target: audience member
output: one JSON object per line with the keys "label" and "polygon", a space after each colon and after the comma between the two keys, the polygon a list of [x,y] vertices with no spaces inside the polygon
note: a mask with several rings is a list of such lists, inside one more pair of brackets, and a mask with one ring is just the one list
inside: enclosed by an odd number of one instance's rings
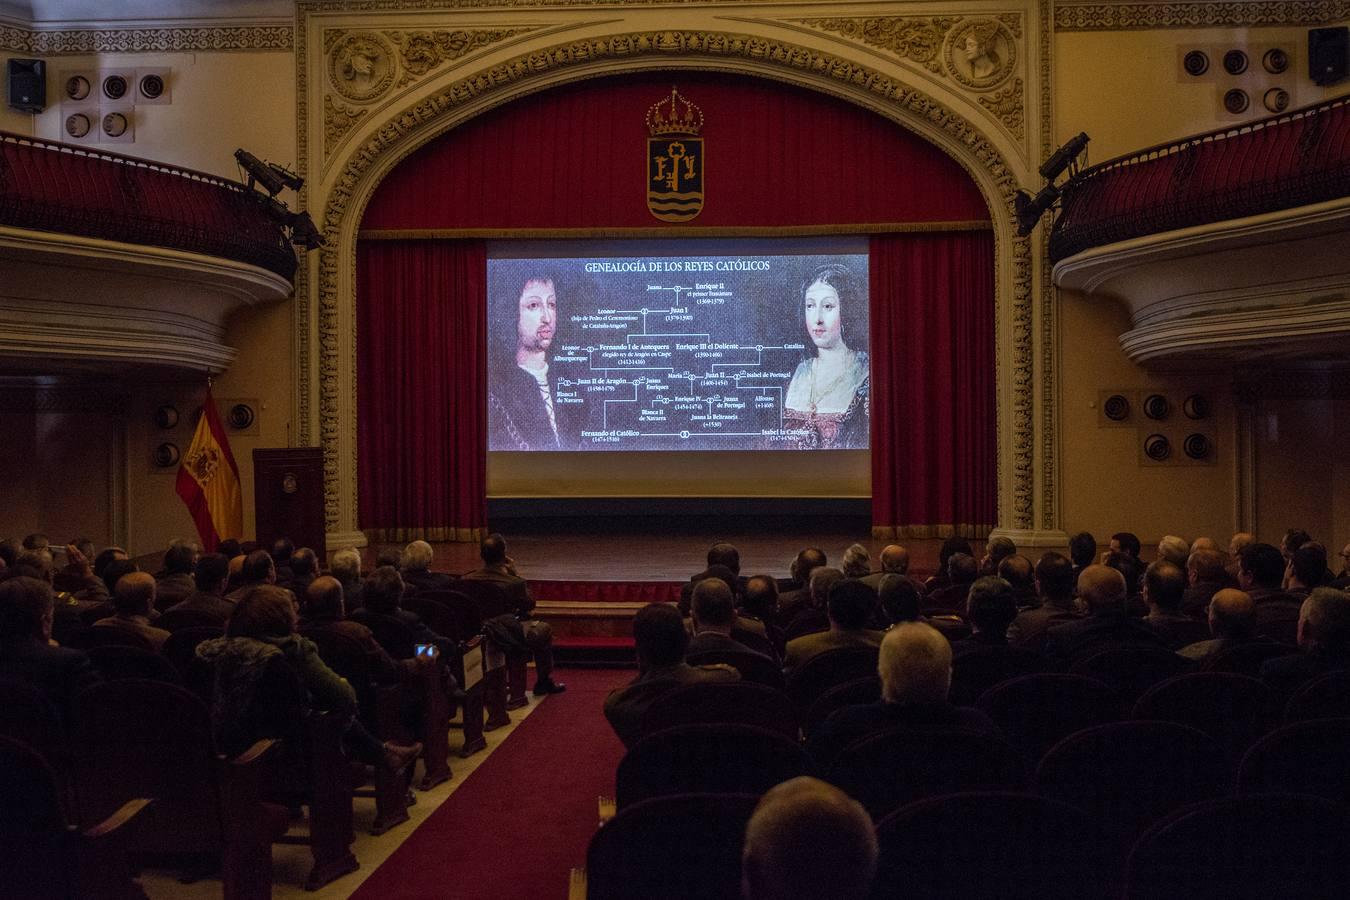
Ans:
{"label": "audience member", "polygon": [[1211,599],[1217,591],[1234,586],[1225,568],[1224,557],[1217,551],[1201,549],[1193,551],[1188,559],[1186,566],[1188,585],[1182,600],[1182,613],[1200,620],[1207,620],[1207,608]]}
{"label": "audience member", "polygon": [[867,897],[875,873],[878,849],[872,822],[864,807],[836,787],[811,777],[801,776],[774,786],[761,798],[747,826],[742,859],[742,896],[747,900],[811,900],[828,897],[834,900],[862,900]]}
{"label": "audience member", "polygon": [[985,553],[979,564],[979,576],[998,575],[999,566],[1003,560],[1012,556],[1017,552],[1016,544],[1009,538],[1002,536],[998,536],[989,539],[986,545]]}
{"label": "audience member", "polygon": [[[826,609],[830,590],[835,583],[845,579],[841,569],[829,566],[821,566],[812,569],[807,596],[807,605],[800,607],[787,623],[787,627],[818,627],[820,631],[828,628],[829,623]],[[782,611],[782,601],[780,596],[780,614]]]}
{"label": "audience member", "polygon": [[359,644],[365,652],[368,672],[377,684],[396,683],[405,677],[415,674],[420,664],[417,659],[394,660],[376,640],[369,628],[359,622],[346,618],[343,589],[341,583],[331,576],[320,576],[312,581],[303,596],[298,629],[303,635],[315,629],[327,629],[345,636]]}
{"label": "audience member", "polygon": [[878,588],[879,604],[886,619],[888,628],[903,622],[919,621],[920,617],[920,594],[913,581],[900,574],[888,573],[882,578]]}
{"label": "audience member", "polygon": [[870,553],[865,546],[855,542],[846,549],[841,564],[841,568],[846,577],[858,579],[864,578],[871,573]]}
{"label": "audience member", "polygon": [[878,669],[882,684],[881,702],[846,707],[833,713],[817,730],[807,746],[819,769],[826,772],[840,752],[856,741],[873,734],[903,728],[957,727],[993,734],[996,728],[984,713],[976,709],[953,706],[948,699],[952,674],[952,648],[940,632],[925,623],[907,622],[896,626],[886,633],[880,648]]}
{"label": "audience member", "polygon": [[1183,538],[1175,535],[1165,535],[1158,544],[1156,559],[1165,560],[1183,569],[1190,554],[1190,543]]}
{"label": "audience member", "polygon": [[402,552],[401,561],[401,574],[410,591],[414,593],[429,591],[451,590],[454,580],[449,574],[431,571],[434,553],[431,545],[425,541],[417,540],[408,544]]}
{"label": "audience member", "polygon": [[1255,607],[1250,595],[1237,589],[1224,588],[1215,592],[1207,608],[1207,620],[1212,637],[1183,647],[1177,651],[1182,656],[1203,663],[1221,651],[1255,640]]}
{"label": "audience member", "polygon": [[1093,535],[1087,532],[1080,532],[1071,536],[1069,540],[1069,555],[1074,567],[1074,581],[1076,585],[1080,575],[1085,568],[1095,563],[1097,554],[1097,543]]}
{"label": "audience member", "polygon": [[463,579],[490,582],[504,592],[514,613],[515,625],[508,621],[506,615],[496,618],[498,630],[509,629],[513,638],[517,638],[533,655],[536,667],[536,679],[533,693],[537,696],[564,692],[565,684],[553,681],[553,647],[552,628],[548,623],[532,617],[534,602],[529,593],[526,581],[517,574],[513,560],[508,556],[506,542],[500,534],[492,533],[480,542],[480,556],[484,567],[464,575]]}
{"label": "audience member", "polygon": [[910,555],[908,549],[900,545],[889,545],[882,550],[879,558],[881,571],[869,575],[862,579],[870,587],[879,592],[882,578],[889,574],[899,575],[907,579],[922,596],[924,589],[923,582],[908,575],[910,563]]}
{"label": "audience member", "polygon": [[1089,565],[1078,578],[1078,594],[1086,609],[1086,618],[1053,626],[1047,631],[1045,649],[1046,656],[1066,661],[1088,652],[1118,646],[1146,646],[1161,647],[1165,642],[1143,621],[1127,616],[1126,590],[1123,576],[1117,570],[1101,565]]}
{"label": "audience member", "polygon": [[16,576],[0,582],[0,678],[15,679],[29,684],[45,697],[66,723],[70,721],[74,698],[81,690],[101,680],[84,651],[54,646],[51,642],[55,596],[47,582],[24,576]]}
{"label": "audience member", "polygon": [[1302,684],[1326,672],[1350,668],[1350,595],[1331,587],[1317,587],[1303,602],[1300,611],[1297,634],[1299,654],[1270,660],[1264,663],[1260,673],[1263,680],[1284,697],[1292,695]]}
{"label": "audience member", "polygon": [[790,580],[784,585],[780,585],[778,625],[785,628],[798,612],[811,606],[810,579],[814,570],[827,564],[826,554],[818,548],[805,548],[798,553],[790,567]]}
{"label": "audience member", "polygon": [[929,590],[925,607],[958,610],[964,609],[967,595],[971,585],[979,575],[979,565],[973,556],[965,553],[955,553],[950,558],[947,566],[948,582],[946,586]]}
{"label": "audience member", "polygon": [[359,551],[353,548],[343,548],[334,553],[330,567],[330,574],[339,581],[343,589],[345,609],[349,612],[359,608],[363,605],[362,596],[364,585],[361,575],[361,556]]}
{"label": "audience member", "polygon": [[228,576],[229,561],[223,554],[205,554],[198,559],[194,572],[194,591],[185,599],[168,609],[175,611],[192,611],[211,617],[217,624],[224,625],[235,606],[224,597]]}
{"label": "audience member", "polygon": [[1287,572],[1284,580],[1286,593],[1298,598],[1300,601],[1308,596],[1313,589],[1322,585],[1328,580],[1327,559],[1326,549],[1312,542],[1308,542],[1293,552],[1287,565]]}
{"label": "audience member", "polygon": [[402,558],[402,552],[396,548],[388,547],[378,551],[376,555],[375,568],[388,567],[393,568],[401,574]]}
{"label": "audience member", "polygon": [[1266,601],[1287,602],[1292,599],[1283,593],[1282,584],[1286,561],[1277,548],[1266,543],[1257,543],[1247,546],[1240,557],[1239,586],[1249,594],[1258,607]]}
{"label": "audience member", "polygon": [[1200,639],[1203,632],[1201,625],[1197,620],[1182,613],[1181,606],[1186,587],[1186,576],[1183,569],[1166,560],[1156,560],[1145,571],[1143,597],[1149,611],[1143,621],[1155,631],[1168,647],[1175,650],[1189,645]]}
{"label": "audience member", "polygon": [[[755,575],[747,579],[741,599],[740,613],[743,625],[759,632],[768,634],[768,626],[772,625],[776,618],[779,594],[776,580],[769,575]],[[754,628],[749,622],[758,623],[759,629]]]}
{"label": "audience member", "polygon": [[924,585],[924,592],[930,595],[934,592],[951,584],[949,573],[949,564],[952,556],[959,553],[973,556],[972,549],[967,539],[959,537],[952,537],[944,540],[939,550],[938,566],[935,575],[928,578]]}
{"label": "audience member", "polygon": [[195,652],[215,669],[215,693],[211,720],[218,750],[229,755],[238,754],[261,738],[287,738],[286,727],[276,729],[282,733],[256,733],[262,722],[284,727],[285,709],[271,709],[279,699],[256,688],[264,683],[263,672],[273,659],[282,658],[302,683],[315,709],[332,713],[344,722],[344,745],[358,761],[400,772],[419,756],[421,744],[402,746],[377,740],[357,718],[358,705],[354,689],[322,661],[313,642],[296,633],[297,617],[292,593],[270,584],[256,584],[240,597],[228,623],[225,636],[203,642]]}
{"label": "audience member", "polygon": [[[803,635],[787,643],[784,667],[790,673],[814,657],[829,650],[853,647],[879,647],[883,633],[867,628],[876,598],[870,588],[860,582],[841,578],[834,580],[828,589],[827,610],[830,630]],[[813,579],[813,592],[818,578],[823,570],[818,570]]]}
{"label": "audience member", "polygon": [[20,550],[20,546],[12,539],[0,540],[0,563],[3,563],[5,568],[12,567],[16,560]]}
{"label": "audience member", "polygon": [[197,588],[193,575],[198,556],[197,548],[192,544],[180,541],[174,541],[163,556],[163,569],[161,574],[156,575],[156,605],[161,611],[186,600]]}
{"label": "audience member", "polygon": [[1048,552],[1042,555],[1035,568],[1035,581],[1039,606],[1018,614],[1009,629],[1010,644],[1038,651],[1043,648],[1046,634],[1050,628],[1079,618],[1074,601],[1075,587],[1074,567],[1070,559],[1056,552]]}
{"label": "audience member", "polygon": [[1304,530],[1297,528],[1290,528],[1286,532],[1281,542],[1279,549],[1286,562],[1293,558],[1293,553],[1312,540],[1311,536]]}
{"label": "audience member", "polygon": [[604,713],[614,731],[627,748],[633,746],[640,737],[642,716],[660,696],[684,684],[708,681],[735,681],[740,679],[740,673],[729,665],[691,666],[685,662],[685,651],[690,639],[678,608],[670,604],[654,603],[641,608],[633,620],[633,631],[640,673],[628,686],[611,691],[604,704]]}
{"label": "audience member", "polygon": [[1232,584],[1236,586],[1239,582],[1241,557],[1247,548],[1257,543],[1255,535],[1245,532],[1238,532],[1233,535],[1229,543],[1226,567]]}
{"label": "audience member", "polygon": [[281,583],[288,582],[294,574],[291,568],[291,558],[295,550],[294,542],[286,537],[280,537],[274,541],[270,554],[275,572],[275,578],[274,583]]}
{"label": "audience member", "polygon": [[739,577],[740,563],[738,550],[732,544],[719,542],[712,545],[706,555],[707,569],[693,576],[682,586],[679,607],[684,617],[689,615],[693,588],[699,582],[708,577],[714,568],[723,567],[732,574],[733,580],[731,585],[734,594],[739,595],[741,586]]}
{"label": "audience member", "polygon": [[230,592],[225,598],[233,603],[237,603],[247,592],[260,585],[274,585],[277,580],[277,572],[273,557],[266,550],[257,549],[246,555],[239,571],[239,586]]}
{"label": "audience member", "polygon": [[385,566],[375,569],[365,581],[363,616],[391,618],[410,630],[417,644],[434,644],[442,655],[449,655],[458,651],[455,641],[432,630],[413,612],[403,609],[401,603],[406,589],[400,573],[392,567]]}
{"label": "audience member", "polygon": [[1206,536],[1201,536],[1192,541],[1189,549],[1191,554],[1201,551],[1206,551],[1219,552],[1218,544],[1213,539]]}
{"label": "audience member", "polygon": [[229,538],[219,542],[216,548],[216,552],[230,560],[241,555],[240,546],[240,541],[235,538]]}
{"label": "audience member", "polygon": [[33,533],[24,537],[22,541],[23,550],[34,551],[50,550],[50,541],[48,535],[44,533]]}
{"label": "audience member", "polygon": [[966,617],[972,629],[971,637],[953,642],[953,658],[958,659],[964,655],[990,647],[1008,647],[1008,630],[1018,613],[1015,594],[1011,585],[1004,579],[997,576],[983,576],[972,584],[967,598]]}
{"label": "audience member", "polygon": [[1018,610],[1032,609],[1039,604],[1033,566],[1027,558],[1019,554],[1013,554],[1000,561],[996,574],[1011,585]]}
{"label": "audience member", "polygon": [[1141,618],[1147,614],[1147,608],[1140,596],[1144,571],[1144,567],[1141,561],[1125,553],[1108,551],[1102,555],[1101,564],[1120,572],[1126,584],[1127,613]]}
{"label": "audience member", "polygon": [[310,584],[319,574],[319,563],[315,551],[307,547],[303,547],[295,550],[291,557],[290,562],[291,577],[284,582],[281,586],[292,591],[297,597],[302,596]]}
{"label": "audience member", "polygon": [[686,650],[686,657],[706,652],[762,655],[732,638],[732,628],[736,623],[735,600],[729,585],[719,577],[709,577],[695,584],[692,599],[692,614],[694,634]]}
{"label": "audience member", "polygon": [[1109,541],[1108,549],[1112,552],[1124,553],[1138,560],[1142,549],[1140,539],[1132,532],[1119,532],[1112,535]]}
{"label": "audience member", "polygon": [[156,586],[153,576],[143,572],[133,572],[121,577],[116,583],[113,594],[114,615],[97,621],[94,626],[114,628],[137,634],[151,643],[157,653],[171,634],[167,631],[152,625],[149,617],[154,609]]}
{"label": "audience member", "polygon": [[1341,568],[1331,585],[1331,586],[1343,589],[1350,585],[1350,543],[1347,543],[1340,552]]}

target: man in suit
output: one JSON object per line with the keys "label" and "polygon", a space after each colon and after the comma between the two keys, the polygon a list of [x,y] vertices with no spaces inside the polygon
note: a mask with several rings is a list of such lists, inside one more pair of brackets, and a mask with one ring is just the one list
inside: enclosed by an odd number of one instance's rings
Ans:
{"label": "man in suit", "polygon": [[1213,596],[1219,591],[1232,586],[1229,575],[1225,569],[1223,556],[1215,550],[1193,550],[1188,559],[1186,566],[1188,585],[1182,599],[1181,609],[1183,613],[1203,621],[1207,619],[1207,608]]}
{"label": "man in suit", "polygon": [[390,617],[411,629],[416,644],[435,644],[443,655],[451,655],[457,652],[456,644],[452,639],[432,631],[416,614],[401,607],[405,586],[400,573],[391,567],[379,567],[367,578],[364,591],[364,615]]}
{"label": "man in suit", "polygon": [[965,613],[973,631],[970,637],[952,642],[953,660],[989,648],[1005,648],[1009,646],[1007,632],[1017,613],[1014,590],[1007,581],[997,576],[982,576],[972,585],[968,594]]}
{"label": "man in suit", "polygon": [[996,574],[1012,587],[1016,605],[1019,610],[1031,609],[1039,605],[1036,589],[1034,570],[1030,560],[1019,554],[1013,554],[1001,559]]}
{"label": "man in suit", "polygon": [[984,576],[998,574],[1000,564],[1003,560],[1016,554],[1017,550],[1016,544],[1010,538],[999,536],[990,539],[986,545],[986,551],[979,564],[979,575]]}
{"label": "man in suit", "polygon": [[298,598],[304,595],[310,584],[319,575],[319,565],[316,553],[311,548],[303,547],[295,550],[291,557],[290,562],[291,577],[280,585],[293,592]]}
{"label": "man in suit", "polygon": [[818,548],[805,548],[798,553],[790,567],[790,579],[786,585],[781,585],[778,601],[778,624],[782,627],[786,627],[797,613],[811,605],[810,586],[811,575],[814,570],[828,564],[826,554]]}
{"label": "man in suit", "polygon": [[1037,651],[1043,648],[1046,634],[1051,627],[1077,619],[1078,615],[1074,600],[1075,589],[1073,564],[1068,558],[1052,550],[1042,555],[1035,568],[1035,581],[1039,605],[1017,615],[1009,629],[1010,644]]}
{"label": "man in suit", "polygon": [[430,544],[417,539],[406,546],[401,556],[401,573],[407,586],[414,592],[448,590],[452,588],[454,579],[447,574],[436,572],[429,570],[433,560],[433,550]]}
{"label": "man in suit", "polygon": [[1207,608],[1208,624],[1212,637],[1187,645],[1176,651],[1182,656],[1203,663],[1223,650],[1254,641],[1255,615],[1255,606],[1250,596],[1241,590],[1225,588],[1215,592]]}
{"label": "man in suit", "polygon": [[277,580],[277,570],[272,555],[265,550],[258,549],[252,551],[244,557],[238,575],[238,586],[224,598],[232,603],[236,603],[247,593],[255,587],[264,584],[275,584]]}
{"label": "man in suit", "polygon": [[1073,564],[1075,585],[1084,569],[1095,563],[1097,552],[1097,543],[1093,535],[1087,532],[1079,532],[1069,538],[1069,555]]}
{"label": "man in suit", "polygon": [[[378,642],[368,627],[346,617],[343,591],[340,582],[330,576],[320,576],[312,581],[303,595],[299,628],[302,633],[315,629],[324,628],[348,637],[360,645],[365,652],[368,668],[374,682],[380,684],[396,683],[416,675],[420,664],[418,659],[394,660]],[[428,631],[424,636],[440,637]]]}
{"label": "man in suit", "polygon": [[907,576],[910,563],[910,555],[907,549],[900,545],[889,545],[881,550],[880,559],[881,571],[867,576],[861,579],[867,585],[880,593],[881,580],[888,574],[898,575],[904,577],[913,585],[921,597],[924,592],[923,581]]}
{"label": "man in suit", "polygon": [[841,568],[847,578],[863,579],[871,574],[870,555],[866,547],[856,542],[847,548],[842,559]]}
{"label": "man in suit", "polygon": [[70,721],[74,699],[80,691],[101,680],[84,651],[56,646],[51,643],[54,608],[54,595],[49,585],[38,579],[20,576],[0,582],[0,678],[12,678],[29,684],[45,697],[66,723]]}
{"label": "man in suit", "polygon": [[834,713],[816,731],[807,747],[818,768],[823,771],[852,743],[885,730],[908,728],[954,727],[992,734],[998,731],[990,719],[978,709],[953,706],[949,700],[952,672],[952,649],[946,638],[931,626],[918,622],[904,622],[887,631],[879,652],[878,670],[882,684],[881,702],[847,707]]}
{"label": "man in suit", "polygon": [[154,579],[149,573],[134,572],[125,575],[117,581],[113,593],[114,615],[97,621],[93,627],[115,628],[137,634],[148,641],[157,653],[164,643],[170,636],[169,632],[151,625],[149,617],[154,609],[155,591],[156,587]]}
{"label": "man in suit", "polygon": [[742,593],[743,581],[740,577],[740,568],[739,553],[736,547],[728,543],[719,542],[712,545],[707,553],[706,559],[707,569],[692,576],[681,588],[679,607],[682,614],[686,616],[690,615],[692,593],[696,584],[713,575],[722,575],[721,569],[727,570],[732,578],[731,585],[734,594],[738,596]]}
{"label": "man in suit", "polygon": [[1241,555],[1239,563],[1239,586],[1250,595],[1258,607],[1268,600],[1287,603],[1292,599],[1284,594],[1282,584],[1287,562],[1278,548],[1266,543],[1256,543],[1247,547]]}
{"label": "man in suit", "polygon": [[362,593],[364,585],[361,575],[361,559],[360,552],[353,548],[344,548],[334,553],[330,567],[330,574],[339,581],[343,588],[345,609],[350,612],[363,606]]}
{"label": "man in suit", "polygon": [[534,272],[513,283],[505,293],[496,291],[493,298],[494,332],[499,332],[503,339],[488,367],[488,394],[489,448],[496,450],[561,450],[574,448],[578,434],[573,424],[575,404],[564,403],[558,395],[556,374],[551,376],[548,355],[556,335],[558,318],[556,289],[557,279],[551,273]]}
{"label": "man in suit", "polygon": [[1208,628],[1195,619],[1182,613],[1181,605],[1186,586],[1186,575],[1182,569],[1169,561],[1157,560],[1147,568],[1144,578],[1143,599],[1149,611],[1143,621],[1157,633],[1171,649],[1176,650],[1203,639]]}
{"label": "man in suit", "polygon": [[660,696],[683,685],[711,681],[727,682],[740,680],[740,673],[729,665],[691,666],[685,662],[685,653],[689,640],[682,616],[676,607],[667,603],[652,603],[640,610],[634,618],[633,632],[640,669],[638,676],[628,685],[610,692],[604,704],[604,713],[614,731],[627,748],[633,746],[641,736],[642,716]]}
{"label": "man in suit", "polygon": [[827,608],[830,630],[804,635],[788,642],[786,650],[785,671],[792,672],[816,656],[829,650],[856,647],[878,647],[884,633],[867,628],[876,599],[870,588],[860,582],[840,577],[828,589]]}
{"label": "man in suit", "polygon": [[742,896],[747,900],[788,900],[829,897],[833,900],[860,900],[867,897],[876,868],[878,850],[873,824],[863,806],[836,787],[812,777],[800,776],[772,787],[758,803],[747,825],[743,853]]}
{"label": "man in suit", "polygon": [[686,657],[706,652],[717,652],[731,654],[753,654],[757,656],[764,656],[732,638],[731,631],[737,620],[734,597],[729,586],[720,578],[707,578],[694,587],[691,611],[695,633],[686,650]]}
{"label": "man in suit", "polygon": [[163,559],[163,573],[156,576],[156,600],[157,608],[162,611],[183,601],[196,590],[193,574],[198,555],[195,545],[177,540],[165,553]]}
{"label": "man in suit", "polygon": [[[829,626],[827,604],[829,593],[834,585],[845,578],[841,570],[831,566],[820,566],[812,570],[809,580],[806,605],[798,607],[796,613],[786,622],[785,631],[795,628],[798,634],[813,630],[825,631]],[[780,613],[783,608],[780,601]]]}
{"label": "man in suit", "polygon": [[480,556],[484,566],[463,576],[464,580],[483,581],[493,584],[505,594],[523,633],[523,641],[533,655],[536,666],[536,680],[533,692],[536,696],[565,692],[565,684],[553,680],[552,630],[550,624],[531,617],[534,606],[526,581],[517,574],[513,560],[508,556],[506,543],[501,534],[493,533],[484,538],[480,545]]}
{"label": "man in suit", "polygon": [[1050,627],[1046,637],[1045,652],[1048,657],[1067,661],[1091,651],[1122,646],[1164,647],[1165,643],[1148,625],[1127,615],[1125,580],[1119,571],[1102,565],[1090,565],[1085,568],[1079,578],[1077,588],[1080,599],[1086,607],[1087,618]]}
{"label": "man in suit", "polygon": [[956,553],[949,559],[947,569],[948,585],[929,592],[926,606],[958,610],[964,609],[969,588],[979,575],[979,566],[974,557],[964,553]]}
{"label": "man in suit", "polygon": [[229,561],[222,554],[206,554],[199,558],[194,570],[194,592],[181,602],[170,607],[168,611],[187,611],[198,612],[211,617],[217,624],[225,625],[235,605],[223,598],[228,576]]}
{"label": "man in suit", "polygon": [[1327,672],[1350,669],[1350,595],[1332,587],[1318,587],[1311,592],[1300,609],[1297,631],[1299,654],[1269,660],[1262,665],[1260,676],[1269,686],[1286,699],[1305,683]]}

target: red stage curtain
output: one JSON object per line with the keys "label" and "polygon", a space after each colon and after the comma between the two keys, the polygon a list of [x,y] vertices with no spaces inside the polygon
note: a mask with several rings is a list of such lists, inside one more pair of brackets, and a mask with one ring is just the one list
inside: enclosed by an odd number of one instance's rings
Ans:
{"label": "red stage curtain", "polygon": [[363,241],[358,244],[357,275],[358,305],[358,525],[375,540],[478,540],[486,523],[486,397],[484,356],[486,345],[486,252],[480,241]]}
{"label": "red stage curtain", "polygon": [[[880,116],[828,96],[766,80],[717,74],[680,72],[632,74],[565,86],[521,99],[468,122],[410,156],[385,178],[366,208],[361,229],[578,230],[570,237],[586,237],[586,230],[660,228],[678,237],[709,227],[756,229],[797,226],[990,221],[981,193],[961,166],[932,144]],[[701,215],[685,225],[663,226],[647,210],[645,176],[647,107],[669,95],[672,83],[704,112],[705,202]]]}
{"label": "red stage curtain", "polygon": [[997,520],[993,238],[988,231],[877,236],[871,240],[870,261],[872,376],[872,463],[874,536],[881,539],[892,537],[983,537]]}

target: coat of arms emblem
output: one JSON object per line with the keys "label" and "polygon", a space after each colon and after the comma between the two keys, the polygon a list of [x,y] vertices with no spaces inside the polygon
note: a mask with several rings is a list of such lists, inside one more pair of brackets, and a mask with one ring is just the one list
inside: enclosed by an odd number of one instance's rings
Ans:
{"label": "coat of arms emblem", "polygon": [[699,136],[703,123],[703,115],[700,109],[681,95],[673,86],[671,94],[648,109],[646,120],[649,131],[647,201],[649,210],[657,219],[667,222],[687,222],[697,216],[702,209],[704,200],[704,165],[703,139]]}

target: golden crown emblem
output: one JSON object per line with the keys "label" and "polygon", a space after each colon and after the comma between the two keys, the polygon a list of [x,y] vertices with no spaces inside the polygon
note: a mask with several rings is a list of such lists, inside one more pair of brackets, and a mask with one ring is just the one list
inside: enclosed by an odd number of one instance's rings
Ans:
{"label": "golden crown emblem", "polygon": [[672,87],[671,95],[652,105],[647,111],[646,122],[651,136],[672,135],[698,135],[704,122],[702,110],[677,92],[676,88]]}

